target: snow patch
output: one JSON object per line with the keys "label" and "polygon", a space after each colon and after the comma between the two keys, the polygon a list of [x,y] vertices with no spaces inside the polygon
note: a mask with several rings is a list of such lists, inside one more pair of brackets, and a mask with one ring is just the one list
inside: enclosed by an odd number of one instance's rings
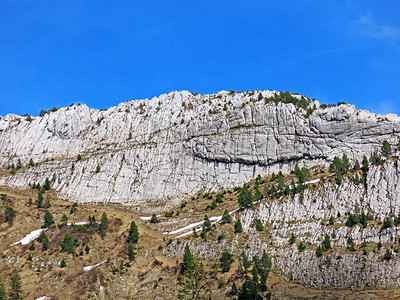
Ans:
{"label": "snow patch", "polygon": [[30,243],[38,238],[42,232],[44,232],[49,228],[41,228],[43,229],[38,229],[33,231],[25,236],[25,237],[18,241],[10,245],[13,246],[14,246],[18,244],[25,245],[29,244]]}
{"label": "snow patch", "polygon": [[97,264],[91,266],[87,266],[82,269],[84,270],[82,271],[87,272],[105,263],[107,261],[102,261],[104,262],[101,262]]}

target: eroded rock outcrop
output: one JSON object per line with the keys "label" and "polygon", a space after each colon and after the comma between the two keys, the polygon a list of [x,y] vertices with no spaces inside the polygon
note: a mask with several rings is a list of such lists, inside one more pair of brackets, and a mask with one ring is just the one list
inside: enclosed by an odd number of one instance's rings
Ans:
{"label": "eroded rock outcrop", "polygon": [[[0,164],[5,168],[12,163],[17,164],[18,159],[26,166],[31,158],[37,165],[31,168],[24,168],[13,175],[1,177],[0,183],[15,187],[25,187],[34,182],[43,182],[46,177],[56,179],[52,187],[64,198],[80,202],[110,202],[155,205],[162,210],[201,190],[215,190],[239,185],[260,174],[281,170],[286,173],[297,163],[301,166],[326,165],[335,157],[346,153],[350,159],[361,159],[363,155],[378,150],[384,139],[395,143],[400,132],[400,118],[394,115],[383,116],[364,111],[357,110],[351,105],[320,108],[318,101],[309,101],[309,108],[315,108],[309,116],[304,109],[293,104],[269,103],[263,99],[272,97],[276,92],[269,91],[232,94],[224,91],[213,95],[195,95],[185,91],[168,93],[152,100],[129,101],[104,111],[90,109],[85,105],[73,105],[28,121],[23,117],[8,115],[0,119]],[[82,156],[82,160],[77,160],[78,155]]]}

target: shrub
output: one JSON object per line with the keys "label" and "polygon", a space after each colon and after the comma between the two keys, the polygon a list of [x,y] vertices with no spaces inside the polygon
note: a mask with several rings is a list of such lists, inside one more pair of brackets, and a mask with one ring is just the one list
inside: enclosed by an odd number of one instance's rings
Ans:
{"label": "shrub", "polygon": [[386,157],[389,157],[391,155],[392,151],[391,146],[386,139],[383,143],[381,150],[382,155]]}
{"label": "shrub", "polygon": [[231,218],[229,213],[227,209],[225,209],[225,210],[222,217],[222,222],[225,223],[231,223]]}
{"label": "shrub", "polygon": [[392,258],[392,253],[390,249],[388,248],[387,247],[384,257],[384,259],[389,260]]}
{"label": "shrub", "polygon": [[52,214],[48,211],[46,211],[44,217],[44,225],[41,227],[46,228],[47,228],[51,226],[53,223],[54,225],[54,220]]}
{"label": "shrub", "polygon": [[6,206],[5,209],[5,221],[8,222],[12,222],[15,218],[15,212],[13,208],[12,207]]}
{"label": "shrub", "polygon": [[224,273],[229,272],[232,262],[234,261],[233,256],[232,254],[227,251],[224,251],[221,256],[220,260],[222,269],[222,273]]}
{"label": "shrub", "polygon": [[237,233],[239,233],[243,231],[242,225],[240,219],[238,219],[235,223],[234,228],[235,228],[234,232]]}
{"label": "shrub", "polygon": [[392,224],[392,219],[389,217],[387,217],[384,221],[382,227],[384,229],[392,227],[393,223]]}
{"label": "shrub", "polygon": [[262,223],[261,220],[257,219],[255,221],[256,229],[257,231],[261,231],[265,228],[264,227]]}
{"label": "shrub", "polygon": [[317,257],[321,257],[323,254],[323,253],[322,249],[319,245],[316,250],[316,255]]}
{"label": "shrub", "polygon": [[295,243],[296,238],[294,234],[292,232],[291,234],[291,238],[290,236],[289,242],[291,245]]}

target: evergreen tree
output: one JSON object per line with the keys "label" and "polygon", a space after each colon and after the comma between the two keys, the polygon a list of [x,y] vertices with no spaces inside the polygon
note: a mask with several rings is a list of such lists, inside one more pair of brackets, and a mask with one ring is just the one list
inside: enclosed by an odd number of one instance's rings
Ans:
{"label": "evergreen tree", "polygon": [[46,177],[45,182],[43,185],[42,189],[44,189],[46,191],[50,189],[50,183],[51,185],[49,178],[47,178]]}
{"label": "evergreen tree", "polygon": [[131,224],[129,231],[128,238],[128,243],[130,242],[134,244],[138,242],[139,237],[139,233],[138,228],[134,221],[132,221]]}
{"label": "evergreen tree", "polygon": [[322,248],[319,246],[318,246],[316,251],[316,255],[317,257],[321,257],[323,254]]}
{"label": "evergreen tree", "polygon": [[182,269],[183,267],[183,272],[189,272],[193,271],[194,263],[194,258],[192,254],[188,245],[187,246],[186,244],[183,258],[183,262]]}
{"label": "evergreen tree", "polygon": [[6,206],[5,209],[5,221],[8,222],[12,222],[15,218],[15,212],[13,208],[12,207]]}
{"label": "evergreen tree", "polygon": [[227,209],[225,209],[225,210],[222,217],[222,223],[231,223],[231,218],[229,213]]}
{"label": "evergreen tree", "polygon": [[180,276],[178,282],[182,287],[179,291],[179,298],[190,297],[187,299],[209,299],[209,289],[207,284],[205,281],[205,276],[203,264],[195,259],[192,271],[186,272]]}
{"label": "evergreen tree", "polygon": [[51,226],[53,223],[54,225],[54,220],[52,214],[48,211],[46,211],[44,217],[44,226],[43,224],[42,228],[47,228]]}
{"label": "evergreen tree", "polygon": [[384,221],[382,227],[384,229],[392,227],[393,223],[392,224],[392,219],[389,217],[387,217]]}
{"label": "evergreen tree", "polygon": [[[238,291],[236,286],[235,282],[233,282],[230,294],[233,296],[237,294]],[[1,297],[0,299],[1,300]]]}
{"label": "evergreen tree", "polygon": [[260,201],[263,197],[263,195],[258,188],[256,188],[254,193],[254,197],[256,201]]}
{"label": "evergreen tree", "polygon": [[65,268],[67,266],[65,261],[63,258],[60,263],[60,268]]}
{"label": "evergreen tree", "polygon": [[302,252],[306,247],[302,241],[301,241],[299,245],[298,244],[298,248],[299,252]]}
{"label": "evergreen tree", "polygon": [[236,219],[238,220],[236,221],[234,226],[235,230],[234,231],[235,233],[239,233],[243,231],[242,226],[240,219]]}
{"label": "evergreen tree", "polygon": [[40,189],[38,193],[37,206],[38,208],[42,208],[43,204],[43,199],[44,201],[43,196],[43,194],[41,190]]}
{"label": "evergreen tree", "polygon": [[101,237],[105,237],[106,236],[106,232],[108,228],[108,221],[107,216],[105,212],[103,212],[101,220],[99,227],[99,232]]}
{"label": "evergreen tree", "polygon": [[365,214],[364,209],[361,214],[360,222],[363,226],[364,228],[367,227],[368,222],[367,219],[366,215]]}
{"label": "evergreen tree", "polygon": [[44,251],[48,249],[49,241],[49,240],[44,231],[43,230],[38,238],[38,241],[42,243],[43,244],[42,246],[42,250]]}
{"label": "evergreen tree", "polygon": [[77,208],[77,203],[73,203],[70,210],[70,214],[74,214],[76,212]]}
{"label": "evergreen tree", "polygon": [[384,257],[384,259],[389,260],[392,258],[392,253],[390,249],[388,248],[387,247]]}
{"label": "evergreen tree", "polygon": [[202,230],[200,235],[202,239],[206,240],[207,238],[207,230],[204,223],[203,222]]}
{"label": "evergreen tree", "polygon": [[365,174],[368,171],[369,167],[369,163],[368,159],[364,154],[362,162],[362,169]]}
{"label": "evergreen tree", "polygon": [[206,230],[208,232],[210,232],[212,229],[211,223],[208,216],[206,214],[205,216],[203,226]]}
{"label": "evergreen tree", "polygon": [[15,271],[15,268],[10,278],[10,282],[9,299],[12,300],[18,300],[23,299],[23,295],[21,279],[16,269]]}
{"label": "evergreen tree", "polygon": [[340,170],[337,174],[336,179],[336,184],[340,185],[342,181],[342,173]]}
{"label": "evergreen tree", "polygon": [[133,245],[131,241],[129,241],[128,244],[128,257],[130,261],[133,261],[135,259],[136,253],[135,253]]}
{"label": "evergreen tree", "polygon": [[346,173],[350,168],[350,164],[348,158],[346,154],[343,154],[342,158],[343,168],[343,172]]}
{"label": "evergreen tree", "polygon": [[233,256],[232,254],[227,251],[223,251],[220,260],[222,269],[222,273],[225,273],[230,271],[230,268],[233,261],[234,261]]}
{"label": "evergreen tree", "polygon": [[325,238],[323,244],[325,249],[329,249],[331,248],[331,244],[330,237],[327,233],[325,236]]}
{"label": "evergreen tree", "polygon": [[381,150],[382,155],[386,157],[389,157],[391,155],[392,151],[391,146],[386,139],[383,143]]}
{"label": "evergreen tree", "polygon": [[291,234],[291,238],[290,236],[289,242],[292,246],[293,243],[295,243],[296,238],[294,234],[292,232]]}
{"label": "evergreen tree", "polygon": [[153,213],[151,217],[151,221],[149,222],[153,223],[157,223],[157,218],[156,214]]}
{"label": "evergreen tree", "polygon": [[5,288],[3,283],[0,279],[0,300],[7,300],[7,297]]}
{"label": "evergreen tree", "polygon": [[241,261],[242,265],[244,268],[245,274],[247,274],[248,270],[249,269],[251,265],[251,262],[248,258],[248,257],[244,251],[242,250],[241,254],[240,258],[241,256]]}
{"label": "evergreen tree", "polygon": [[78,246],[78,241],[75,239],[69,234],[65,234],[63,242],[61,244],[62,250],[65,251],[66,251],[71,254],[75,254],[75,250],[74,248],[77,244]]}
{"label": "evergreen tree", "polygon": [[264,228],[264,227],[260,219],[256,219],[255,222],[256,226],[256,230],[258,231],[262,231]]}
{"label": "evergreen tree", "polygon": [[249,191],[247,186],[244,186],[240,191],[238,198],[238,202],[240,207],[245,207],[250,206],[253,204],[254,198],[251,191],[250,190]]}
{"label": "evergreen tree", "polygon": [[34,161],[33,163],[32,157],[29,161],[29,166],[32,167],[34,166]]}

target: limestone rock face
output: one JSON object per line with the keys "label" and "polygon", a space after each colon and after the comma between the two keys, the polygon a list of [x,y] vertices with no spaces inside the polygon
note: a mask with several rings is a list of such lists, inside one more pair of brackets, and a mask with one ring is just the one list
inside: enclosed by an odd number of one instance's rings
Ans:
{"label": "limestone rock face", "polygon": [[[279,171],[288,172],[297,164],[308,167],[319,164],[327,164],[335,157],[346,153],[351,160],[361,160],[363,155],[378,151],[384,139],[396,145],[400,129],[400,118],[394,115],[380,115],[358,110],[348,104],[332,107],[322,108],[317,101],[310,101],[310,107],[316,108],[308,117],[305,110],[292,104],[276,103],[266,103],[263,98],[271,97],[277,92],[267,91],[251,93],[229,93],[224,91],[211,95],[195,95],[186,91],[169,93],[150,100],[129,101],[104,111],[89,109],[85,104],[66,107],[29,121],[20,116],[8,115],[0,119],[0,165],[4,168],[20,160],[23,166],[16,174],[0,177],[0,183],[16,187],[27,187],[29,183],[43,182],[46,177],[56,179],[52,186],[63,198],[80,202],[113,202],[134,205],[155,205],[162,210],[201,190],[215,190],[239,185],[260,174]],[[368,191],[382,200],[400,196],[398,189],[388,196],[376,188]],[[389,178],[391,174],[380,174],[374,175],[371,171],[370,180],[378,180],[377,175]],[[26,167],[30,159],[36,163],[35,167]],[[79,154],[83,159],[77,160]]]}

